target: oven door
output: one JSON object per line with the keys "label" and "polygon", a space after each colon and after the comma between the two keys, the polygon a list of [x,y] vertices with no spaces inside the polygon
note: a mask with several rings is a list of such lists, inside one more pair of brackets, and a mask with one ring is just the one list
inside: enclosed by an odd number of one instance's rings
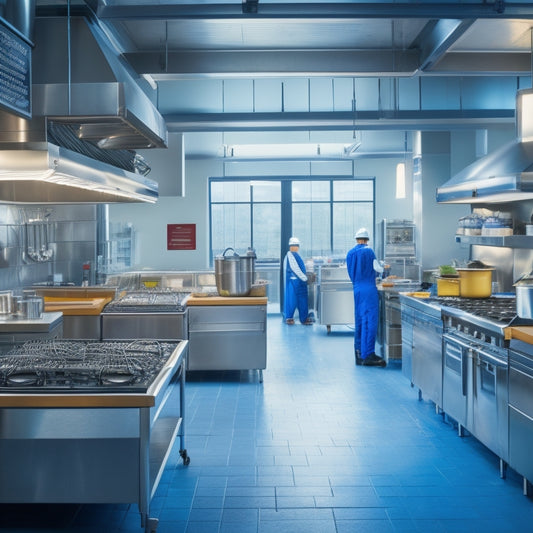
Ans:
{"label": "oven door", "polygon": [[472,432],[474,436],[503,460],[508,463],[508,358],[506,352],[477,346],[474,350],[473,408],[474,412]]}
{"label": "oven door", "polygon": [[470,343],[447,332],[443,337],[443,402],[442,406],[444,413],[452,418],[457,422],[459,435],[463,436],[463,428],[469,429],[472,419],[472,407],[469,408],[469,389],[471,389],[472,359],[472,351]]}
{"label": "oven door", "polygon": [[437,408],[442,407],[442,333],[443,331],[441,319],[429,315],[424,313],[416,313],[415,318],[413,332],[412,377],[413,384],[418,387],[424,396],[435,403]]}
{"label": "oven door", "polygon": [[[530,457],[533,449],[533,397],[531,392],[533,388],[533,358],[531,354],[519,351],[521,341],[511,341],[511,348],[509,352],[509,465],[528,480],[533,480],[533,462]],[[528,492],[528,485],[524,482],[524,493]],[[518,348],[514,348],[513,344],[518,344]],[[529,346],[522,345],[529,351]]]}

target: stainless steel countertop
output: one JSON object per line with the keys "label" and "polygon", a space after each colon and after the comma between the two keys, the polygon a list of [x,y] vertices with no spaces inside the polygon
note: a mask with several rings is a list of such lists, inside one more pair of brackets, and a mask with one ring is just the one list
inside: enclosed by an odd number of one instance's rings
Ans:
{"label": "stainless steel countertop", "polygon": [[59,312],[45,312],[40,319],[11,318],[11,316],[4,318],[0,318],[0,333],[9,333],[20,332],[24,333],[31,332],[48,332],[58,325],[62,323],[63,319],[63,313]]}
{"label": "stainless steel countertop", "polygon": [[404,304],[414,308],[420,311],[439,318],[441,317],[441,312],[442,306],[435,299],[431,298],[418,298],[406,295],[401,292],[399,294],[400,302]]}

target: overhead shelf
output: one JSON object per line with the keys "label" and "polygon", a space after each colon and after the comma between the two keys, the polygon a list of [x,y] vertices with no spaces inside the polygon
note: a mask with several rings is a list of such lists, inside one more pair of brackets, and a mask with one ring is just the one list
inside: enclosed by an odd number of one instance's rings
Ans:
{"label": "overhead shelf", "polygon": [[457,243],[473,245],[492,246],[497,247],[520,248],[529,249],[533,248],[533,236],[525,235],[494,236],[476,236],[456,235],[455,239]]}

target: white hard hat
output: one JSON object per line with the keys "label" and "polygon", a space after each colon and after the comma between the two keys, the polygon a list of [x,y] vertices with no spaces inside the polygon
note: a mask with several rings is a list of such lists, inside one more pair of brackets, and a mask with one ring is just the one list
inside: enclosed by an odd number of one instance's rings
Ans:
{"label": "white hard hat", "polygon": [[365,239],[369,240],[369,234],[367,229],[363,227],[358,230],[355,235],[355,239]]}
{"label": "white hard hat", "polygon": [[289,246],[299,246],[300,244],[300,243],[299,239],[295,237],[291,237],[289,240]]}

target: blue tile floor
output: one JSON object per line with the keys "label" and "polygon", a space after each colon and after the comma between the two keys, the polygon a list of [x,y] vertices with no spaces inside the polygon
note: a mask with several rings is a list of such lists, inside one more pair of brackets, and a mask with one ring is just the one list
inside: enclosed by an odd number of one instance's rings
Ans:
{"label": "blue tile floor", "polygon": [[[522,494],[522,478],[510,470],[505,480],[500,479],[498,459],[473,437],[459,438],[455,428],[436,413],[433,403],[418,399],[418,391],[410,386],[397,363],[385,368],[356,367],[354,363],[352,330],[336,325],[328,335],[325,326],[284,325],[279,315],[268,315],[268,361],[262,385],[255,372],[201,373],[191,374],[187,386],[187,425],[186,446],[192,462],[185,468],[175,448],[151,505],[151,515],[159,519],[158,533],[357,533],[421,532],[518,533],[533,531],[533,501]],[[0,527],[2,531],[142,532],[137,505],[32,506],[24,505],[0,505]]]}

